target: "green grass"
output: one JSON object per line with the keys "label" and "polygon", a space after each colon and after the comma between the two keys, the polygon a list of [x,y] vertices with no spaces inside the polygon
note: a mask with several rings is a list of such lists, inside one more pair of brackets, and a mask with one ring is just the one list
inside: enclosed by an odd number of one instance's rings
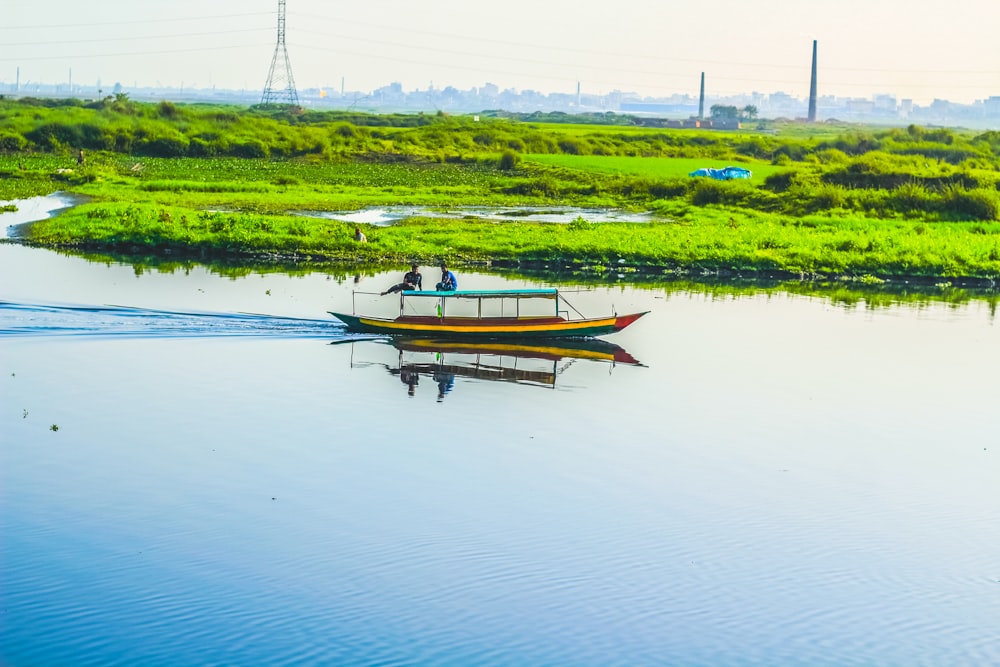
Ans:
{"label": "green grass", "polygon": [[[573,269],[623,262],[655,272],[827,274],[855,276],[872,281],[885,276],[997,277],[1000,270],[1000,133],[916,127],[887,129],[763,122],[735,131],[685,130],[560,122],[537,123],[447,116],[379,116],[137,103],[111,98],[92,104],[0,101],[0,197],[9,199],[61,189],[87,195],[94,203],[33,227],[32,243],[112,250],[191,252],[257,259],[313,257],[352,262],[374,262],[446,256],[465,261],[565,265]],[[661,222],[649,225],[543,225],[417,219],[389,228],[366,228],[371,243],[359,247],[350,240],[351,225],[293,215],[305,211],[338,211],[385,205],[448,207],[479,205],[624,208],[652,212]],[[751,181],[722,182],[688,177],[696,168],[740,165],[755,172]],[[86,164],[76,165],[76,149],[87,149]]]}
{"label": "green grass", "polygon": [[76,162],[57,156],[0,156],[0,201],[19,199],[48,194],[59,189],[65,182],[58,170],[72,167]]}
{"label": "green grass", "polygon": [[750,169],[753,173],[752,183],[760,184],[767,176],[780,171],[788,171],[790,167],[736,158],[730,160],[701,158],[654,158],[619,156],[582,156],[559,154],[530,154],[523,157],[526,162],[569,169],[613,175],[634,176],[655,179],[688,178],[690,173],[702,167],[721,168],[727,166],[736,166]]}
{"label": "green grass", "polygon": [[57,189],[70,189],[98,201],[143,203],[198,209],[219,209],[278,214],[300,211],[339,211],[378,205],[447,206],[499,204],[509,205],[537,203],[537,197],[505,193],[502,189],[524,180],[524,176],[504,174],[489,164],[387,163],[340,160],[252,160],[233,158],[188,159],[138,158],[108,154],[93,154],[81,168],[70,158],[23,158],[27,170],[20,170],[13,157],[0,157],[0,173],[12,172],[18,179],[0,179],[0,188],[6,183],[25,183],[24,187],[9,190],[12,198],[52,192]]}
{"label": "green grass", "polygon": [[352,241],[353,225],[335,221],[244,213],[207,212],[148,204],[87,204],[59,217],[37,223],[30,229],[30,242],[45,245],[73,245],[94,249],[119,249],[133,246],[182,252],[191,250],[250,257],[295,256],[358,262],[419,260],[428,263],[444,257],[454,262],[540,262],[561,265],[625,265],[697,272],[818,274],[892,276],[987,277],[1000,276],[1000,224],[987,228],[975,223],[887,222],[863,218],[834,219],[823,216],[793,218],[715,210],[671,222],[644,224],[615,223],[558,225],[520,222],[497,223],[469,220],[414,219],[389,227],[364,227],[370,243],[357,244]]}

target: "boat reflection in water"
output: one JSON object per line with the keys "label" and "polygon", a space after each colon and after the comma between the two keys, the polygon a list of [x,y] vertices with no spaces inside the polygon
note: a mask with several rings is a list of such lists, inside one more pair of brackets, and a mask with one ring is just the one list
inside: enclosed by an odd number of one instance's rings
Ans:
{"label": "boat reflection in water", "polygon": [[435,340],[418,338],[392,338],[391,343],[398,351],[397,364],[385,366],[390,374],[397,375],[408,388],[407,393],[412,397],[422,378],[429,379],[437,386],[437,401],[442,401],[453,388],[457,377],[531,385],[551,388],[555,387],[557,376],[573,363],[579,360],[638,366],[643,365],[620,346],[600,339],[564,339],[528,342]]}

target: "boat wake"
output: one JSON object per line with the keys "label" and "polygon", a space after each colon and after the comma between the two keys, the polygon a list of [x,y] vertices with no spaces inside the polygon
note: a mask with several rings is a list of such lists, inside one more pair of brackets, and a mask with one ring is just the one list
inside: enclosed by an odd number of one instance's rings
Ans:
{"label": "boat wake", "polygon": [[351,339],[344,326],[335,320],[286,317],[261,314],[213,312],[184,312],[117,306],[60,305],[31,304],[0,301],[0,336],[72,336],[158,338],[183,338],[239,336],[249,337]]}

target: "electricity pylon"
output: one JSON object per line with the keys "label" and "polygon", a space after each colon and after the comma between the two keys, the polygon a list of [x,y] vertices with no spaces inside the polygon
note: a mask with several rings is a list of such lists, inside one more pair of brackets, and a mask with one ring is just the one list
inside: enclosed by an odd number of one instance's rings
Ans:
{"label": "electricity pylon", "polygon": [[278,23],[277,42],[261,101],[262,104],[283,104],[298,105],[298,98],[285,42],[285,0],[278,0]]}

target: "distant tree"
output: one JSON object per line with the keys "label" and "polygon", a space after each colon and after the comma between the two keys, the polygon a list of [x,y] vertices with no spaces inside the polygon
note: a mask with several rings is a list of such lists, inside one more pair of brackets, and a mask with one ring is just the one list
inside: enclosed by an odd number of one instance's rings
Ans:
{"label": "distant tree", "polygon": [[752,105],[746,105],[741,111],[741,118],[748,120],[752,120],[758,117],[758,110],[756,106]]}
{"label": "distant tree", "polygon": [[114,100],[111,104],[111,109],[117,112],[127,114],[134,114],[136,110],[136,104],[130,100],[128,94],[124,92],[118,92],[114,94]]}
{"label": "distant tree", "polygon": [[712,119],[729,119],[734,120],[739,118],[739,111],[736,106],[718,105],[719,104],[710,106],[710,111]]}

